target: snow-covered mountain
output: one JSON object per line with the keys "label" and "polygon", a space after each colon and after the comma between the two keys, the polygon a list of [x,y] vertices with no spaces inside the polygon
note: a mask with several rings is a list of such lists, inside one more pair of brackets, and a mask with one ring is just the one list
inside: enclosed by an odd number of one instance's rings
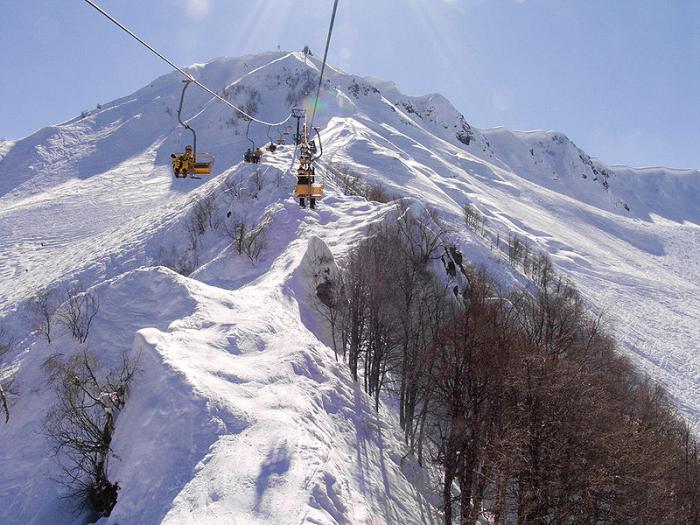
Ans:
{"label": "snow-covered mountain", "polygon": [[[455,228],[453,238],[469,261],[485,265],[505,286],[526,281],[487,240],[463,226],[462,207],[470,203],[488,219],[489,229],[503,238],[516,234],[550,255],[557,266],[612,323],[622,345],[648,373],[665,384],[691,423],[700,424],[700,262],[700,171],[608,166],[590,157],[561,133],[475,129],[442,95],[405,96],[392,83],[359,77],[329,68],[316,122],[321,129],[324,153],[318,172],[326,177],[327,196],[315,211],[301,209],[291,196],[293,148],[286,145],[254,167],[243,163],[247,123],[195,86],[189,88],[184,112],[197,130],[198,149],[215,155],[214,176],[200,180],[172,178],[168,157],[190,141],[190,133],[178,126],[175,114],[182,87],[179,74],[167,74],[133,94],[17,141],[0,144],[0,316],[17,340],[2,375],[14,375],[10,423],[0,425],[0,523],[74,523],[69,502],[59,499],[55,462],[41,428],[54,396],[43,365],[50,355],[74,352],[73,338],[58,328],[51,344],[30,329],[27,301],[41,289],[78,280],[93,289],[101,304],[87,344],[108,368],[125,352],[139,357],[140,372],[116,428],[111,474],[121,487],[117,506],[104,523],[234,523],[243,524],[438,523],[436,483],[407,456],[389,401],[377,415],[370,401],[329,349],[327,330],[310,305],[312,254],[327,251],[338,261],[392,206],[342,194],[336,171],[350,171],[394,194],[434,208]],[[280,119],[294,106],[305,104],[318,80],[319,63],[298,53],[279,52],[217,60],[188,68],[190,74],[266,121]],[[267,245],[256,263],[236,252],[224,232],[233,220],[267,226]],[[191,232],[192,216],[207,198],[214,212],[201,235]],[[253,124],[250,129],[257,146],[286,131]]]}

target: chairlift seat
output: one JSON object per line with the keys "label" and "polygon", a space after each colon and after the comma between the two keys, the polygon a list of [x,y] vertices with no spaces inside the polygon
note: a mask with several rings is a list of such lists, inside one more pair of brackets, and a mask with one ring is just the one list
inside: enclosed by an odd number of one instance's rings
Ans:
{"label": "chairlift seat", "polygon": [[210,175],[211,173],[211,163],[205,162],[196,162],[193,167],[193,171],[195,174],[202,175]]}
{"label": "chairlift seat", "polygon": [[214,159],[213,156],[207,153],[198,153],[197,158],[193,165],[191,169],[191,173],[199,175],[210,175],[211,173]]}
{"label": "chairlift seat", "polygon": [[319,199],[323,197],[324,185],[323,183],[308,183],[306,184],[296,184],[294,193],[296,198],[312,198]]}

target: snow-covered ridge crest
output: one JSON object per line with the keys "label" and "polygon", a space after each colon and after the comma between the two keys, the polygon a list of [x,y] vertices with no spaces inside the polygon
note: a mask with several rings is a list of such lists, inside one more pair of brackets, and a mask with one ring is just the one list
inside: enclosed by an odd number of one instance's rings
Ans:
{"label": "snow-covered ridge crest", "polygon": [[[343,214],[323,213],[336,229],[330,233],[317,218],[307,216],[294,202],[279,205],[291,188],[274,165],[261,170],[261,190],[246,185],[240,198],[224,193],[240,180],[247,181],[256,171],[242,167],[217,184],[214,223],[270,218],[275,234],[264,257],[254,266],[221,237],[221,230],[208,230],[199,237],[198,269],[188,278],[161,266],[141,267],[95,285],[90,291],[99,297],[100,313],[92,327],[88,345],[107,369],[125,352],[138,362],[140,370],[114,436],[110,476],[121,486],[119,499],[108,523],[217,523],[224,519],[233,523],[340,523],[407,516],[407,523],[422,523],[418,516],[435,512],[428,494],[416,497],[414,484],[424,484],[424,472],[403,473],[410,466],[395,423],[389,414],[379,417],[366,397],[310,329],[324,330],[307,301],[314,290],[310,268],[321,251],[331,263],[333,255],[326,242],[337,247],[361,235],[366,221],[381,217],[381,210],[356,199]],[[56,469],[44,439],[28,440],[24,437],[41,429],[42,419],[35,415],[54,402],[52,390],[42,378],[42,362],[53,353],[68,355],[77,350],[69,334],[59,330],[50,345],[37,334],[28,338],[33,348],[17,356],[19,364],[15,384],[23,394],[13,404],[12,423],[0,429],[0,439],[12,453],[3,458],[10,474],[6,481],[14,503],[1,507],[3,523],[73,523],[69,502],[57,498],[60,488],[49,477],[28,475],[21,458],[41,458],[32,468],[51,473]],[[193,209],[179,217],[168,234],[155,231],[151,242],[173,243],[174,251],[187,256],[187,229]],[[358,464],[356,450],[363,453]]]}

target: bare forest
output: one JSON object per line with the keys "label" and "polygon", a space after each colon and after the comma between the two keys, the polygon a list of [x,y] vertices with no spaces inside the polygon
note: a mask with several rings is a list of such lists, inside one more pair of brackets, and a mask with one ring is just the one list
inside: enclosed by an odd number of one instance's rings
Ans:
{"label": "bare forest", "polygon": [[421,464],[437,466],[442,474],[442,502],[445,524],[474,525],[482,518],[498,524],[603,524],[622,523],[687,524],[700,523],[700,460],[697,440],[677,413],[663,388],[638,372],[616,349],[613,334],[607,332],[600,318],[589,313],[575,287],[556,272],[546,256],[533,257],[532,288],[501,291],[487,273],[464,262],[458,250],[444,241],[449,230],[430,211],[418,215],[400,206],[394,215],[370,229],[369,236],[348,256],[338,276],[321,278],[316,291],[318,308],[330,326],[336,354],[346,362],[354,379],[375,399],[377,411],[383,391],[397,398],[406,444]]}

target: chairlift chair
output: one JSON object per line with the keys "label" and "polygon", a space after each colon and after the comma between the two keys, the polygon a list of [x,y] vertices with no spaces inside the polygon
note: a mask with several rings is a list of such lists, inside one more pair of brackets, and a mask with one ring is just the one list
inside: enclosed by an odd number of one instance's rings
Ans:
{"label": "chairlift chair", "polygon": [[[192,154],[194,161],[189,164],[185,177],[189,175],[192,178],[200,178],[199,175],[209,175],[211,174],[214,161],[214,157],[208,153],[197,153],[197,140],[195,130],[186,122],[182,120],[181,115],[186,89],[192,81],[191,79],[185,79],[183,88],[177,113],[177,117],[180,124],[185,128],[191,131],[193,137]],[[175,176],[180,177],[176,171],[176,163],[174,160],[173,165],[173,171]],[[185,153],[175,156],[176,160]]]}
{"label": "chairlift chair", "polygon": [[320,154],[316,155],[312,153],[310,144],[307,139],[306,129],[304,126],[303,137],[303,141],[300,147],[300,165],[297,171],[297,180],[294,192],[295,198],[298,199],[301,207],[305,207],[308,198],[310,208],[314,209],[316,204],[316,200],[324,197],[324,186],[323,182],[316,182],[315,177],[315,168],[312,163],[322,156],[322,149],[320,135],[317,128],[314,128],[318,137],[320,150]]}
{"label": "chairlift chair", "polygon": [[274,153],[277,148],[276,144],[275,143],[270,135],[271,128],[271,124],[268,128],[267,136],[270,142],[269,143],[265,148],[265,149],[271,153]]}
{"label": "chairlift chair", "polygon": [[260,163],[261,153],[260,148],[256,149],[254,141],[249,137],[249,132],[250,126],[252,119],[248,118],[248,123],[246,131],[246,136],[247,140],[251,143],[251,147],[245,152],[244,157],[244,162],[249,163]]}

